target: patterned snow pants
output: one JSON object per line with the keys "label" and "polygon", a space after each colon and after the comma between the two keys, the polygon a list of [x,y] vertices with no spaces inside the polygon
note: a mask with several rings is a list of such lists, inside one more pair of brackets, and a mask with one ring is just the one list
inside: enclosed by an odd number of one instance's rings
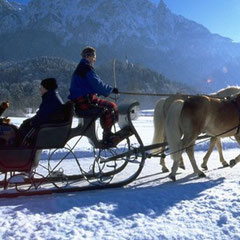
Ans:
{"label": "patterned snow pants", "polygon": [[108,101],[100,98],[95,95],[86,95],[88,96],[80,97],[75,101],[75,105],[76,109],[81,111],[84,112],[84,111],[96,108],[101,108],[103,112],[100,116],[100,122],[101,126],[106,132],[111,131],[112,125],[118,121],[118,110],[117,105],[113,102]]}

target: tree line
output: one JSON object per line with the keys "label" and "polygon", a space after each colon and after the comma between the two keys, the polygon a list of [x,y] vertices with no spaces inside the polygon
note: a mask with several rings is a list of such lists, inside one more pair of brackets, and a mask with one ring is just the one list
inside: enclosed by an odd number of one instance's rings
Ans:
{"label": "tree line", "polygon": [[[7,111],[8,115],[17,116],[22,116],[26,114],[28,108],[32,108],[33,112],[37,109],[41,101],[41,97],[39,92],[39,88],[41,80],[48,77],[56,77],[59,86],[58,90],[64,101],[67,101],[67,97],[69,93],[69,88],[72,74],[78,63],[67,61],[66,59],[51,57],[40,57],[20,62],[4,62],[0,63],[0,101],[7,100],[10,102],[10,107]],[[115,68],[117,86],[121,91],[138,92],[161,93],[174,93],[178,92],[187,93],[193,93],[195,90],[184,84],[171,81],[164,76],[149,69],[145,68],[138,64],[116,61]],[[111,61],[101,66],[96,65],[96,71],[104,81],[114,86],[113,77],[113,66]],[[125,95],[126,96],[119,96],[118,103],[129,101],[139,101],[143,109],[144,108],[153,108],[157,98],[140,97]]]}

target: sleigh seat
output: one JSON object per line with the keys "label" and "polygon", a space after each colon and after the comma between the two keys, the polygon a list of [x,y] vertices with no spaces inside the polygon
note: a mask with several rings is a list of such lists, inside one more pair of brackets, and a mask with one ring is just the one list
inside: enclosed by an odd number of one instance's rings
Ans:
{"label": "sleigh seat", "polygon": [[21,172],[28,172],[37,167],[39,162],[40,155],[42,150],[45,149],[63,148],[68,140],[71,129],[73,113],[73,106],[71,102],[68,102],[63,105],[64,114],[64,118],[62,122],[46,124],[41,125],[37,131],[34,144],[30,147],[26,146],[11,147],[4,149],[0,149],[0,172],[4,173],[16,171]]}
{"label": "sleigh seat", "polygon": [[100,108],[95,108],[84,110],[80,110],[76,108],[75,109],[75,113],[77,118],[96,118],[100,116],[104,111],[104,109],[99,107]]}

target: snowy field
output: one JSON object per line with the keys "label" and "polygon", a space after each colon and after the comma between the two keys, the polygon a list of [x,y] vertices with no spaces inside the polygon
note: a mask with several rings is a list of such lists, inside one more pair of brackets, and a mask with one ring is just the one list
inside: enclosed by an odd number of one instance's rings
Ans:
{"label": "snowy field", "polygon": [[[13,199],[0,199],[0,239],[12,240],[31,239],[52,239],[67,239],[122,240],[179,239],[228,240],[240,240],[240,163],[233,168],[221,168],[216,150],[210,158],[208,171],[204,171],[208,177],[199,179],[192,174],[192,169],[186,155],[184,155],[186,170],[178,170],[177,182],[171,182],[167,177],[166,173],[162,174],[158,158],[147,159],[143,171],[136,181],[123,188],[75,193],[28,197],[21,197]],[[141,136],[145,145],[151,144],[153,132],[152,116],[138,118],[134,124]],[[224,156],[227,162],[239,154],[239,150],[230,139],[225,144]],[[196,151],[196,157],[199,167],[204,155],[204,151]],[[167,165],[170,169],[173,161],[167,156]],[[12,118],[13,123],[19,124],[20,120],[16,118]],[[206,150],[206,144],[202,144],[199,150]]]}

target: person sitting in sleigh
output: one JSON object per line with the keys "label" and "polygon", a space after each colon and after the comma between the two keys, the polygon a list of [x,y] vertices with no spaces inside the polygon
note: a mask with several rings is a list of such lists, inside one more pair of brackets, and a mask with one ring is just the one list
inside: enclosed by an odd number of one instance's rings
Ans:
{"label": "person sitting in sleigh", "polygon": [[118,89],[113,87],[108,84],[104,83],[99,76],[95,71],[94,67],[93,67],[96,61],[96,49],[90,46],[83,48],[81,55],[82,58],[79,63],[73,74],[71,79],[70,92],[68,98],[75,103],[75,111],[78,116],[78,112],[83,112],[87,110],[92,110],[94,109],[102,111],[100,118],[100,123],[103,130],[103,142],[109,142],[114,135],[111,130],[113,125],[118,121],[118,109],[117,105],[113,102],[100,98],[99,96],[107,97],[112,93],[118,94]]}
{"label": "person sitting in sleigh", "polygon": [[22,145],[26,145],[28,146],[33,144],[35,139],[38,128],[43,124],[49,123],[53,123],[64,120],[64,114],[62,106],[63,106],[63,101],[57,91],[58,86],[55,78],[47,78],[42,80],[40,86],[40,90],[42,101],[36,114],[31,118],[24,120],[20,126],[18,130],[19,136],[19,143]]}

